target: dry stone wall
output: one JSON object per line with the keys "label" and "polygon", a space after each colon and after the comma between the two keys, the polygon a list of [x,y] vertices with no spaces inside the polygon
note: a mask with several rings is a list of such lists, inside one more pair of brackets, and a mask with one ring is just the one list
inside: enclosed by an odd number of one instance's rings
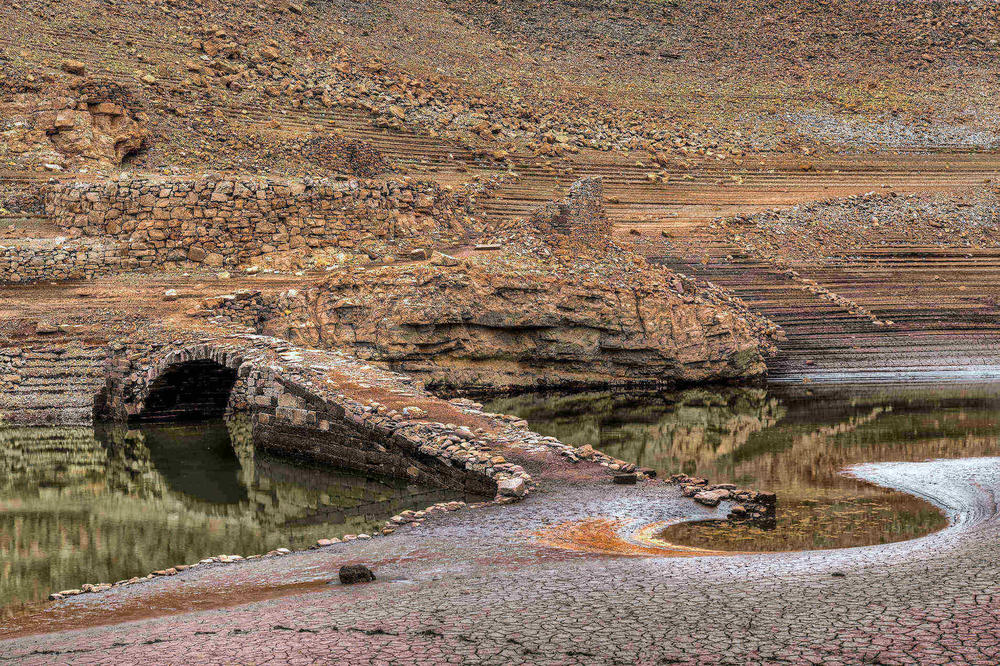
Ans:
{"label": "dry stone wall", "polygon": [[404,179],[383,181],[348,179],[288,181],[215,175],[199,178],[137,177],[85,182],[62,182],[51,185],[45,197],[45,213],[70,235],[110,238],[120,243],[123,254],[142,268],[173,262],[221,267],[248,263],[271,253],[325,248],[333,248],[379,255],[429,244],[457,242],[473,230],[470,214],[476,196],[487,188],[477,183],[454,191],[447,185]]}
{"label": "dry stone wall", "polygon": [[121,255],[115,245],[91,239],[68,240],[64,239],[21,239],[0,245],[0,282],[25,283],[54,280],[67,280],[90,279],[100,274],[130,267],[134,263]]}
{"label": "dry stone wall", "polygon": [[0,424],[84,424],[91,423],[94,397],[104,383],[106,348],[102,345],[34,339],[0,346]]}
{"label": "dry stone wall", "polygon": [[543,229],[548,228],[582,242],[611,237],[612,225],[604,210],[603,181],[601,177],[585,177],[573,183],[566,199],[548,203],[538,209],[531,215],[530,222],[533,226]]}

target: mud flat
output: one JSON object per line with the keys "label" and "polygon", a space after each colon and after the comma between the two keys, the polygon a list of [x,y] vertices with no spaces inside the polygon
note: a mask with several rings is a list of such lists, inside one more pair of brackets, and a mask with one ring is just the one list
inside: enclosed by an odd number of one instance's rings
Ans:
{"label": "mud flat", "polygon": [[[453,514],[378,543],[342,545],[271,560],[194,571],[139,588],[62,603],[8,633],[35,632],[53,620],[65,627],[101,624],[170,612],[159,620],[24,637],[0,644],[5,658],[23,664],[70,653],[102,664],[128,659],[163,660],[181,652],[204,660],[325,655],[341,659],[378,658],[414,663],[448,652],[494,664],[514,657],[543,663],[662,658],[704,663],[723,654],[734,660],[833,659],[854,662],[893,658],[916,662],[939,657],[989,660],[997,647],[995,632],[998,517],[994,489],[1000,473],[1000,458],[864,465],[852,471],[860,477],[923,496],[947,512],[951,526],[924,538],[882,546],[785,554],[676,558],[638,550],[613,558],[542,545],[536,535],[597,516],[629,526],[617,531],[626,543],[632,530],[651,522],[702,517],[711,512],[678,497],[676,489],[655,484],[626,488],[567,480],[552,467],[541,493],[516,506]],[[362,587],[321,586],[345,562],[373,562],[381,574],[376,583]],[[227,604],[230,608],[187,614],[182,611],[200,608],[199,598],[207,605]],[[950,618],[961,620],[967,628],[956,641]],[[640,629],[633,623],[637,613],[648,622]],[[733,626],[742,627],[738,641],[730,638]],[[266,603],[234,604],[270,597]],[[831,610],[817,616],[816,604]]]}

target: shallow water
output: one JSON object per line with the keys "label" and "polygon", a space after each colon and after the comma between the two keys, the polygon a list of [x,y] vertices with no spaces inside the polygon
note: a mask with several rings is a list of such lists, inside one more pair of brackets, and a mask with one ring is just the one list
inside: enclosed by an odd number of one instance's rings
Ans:
{"label": "shallow water", "polygon": [[916,538],[944,527],[946,520],[937,508],[913,496],[864,483],[843,473],[850,464],[998,455],[1000,451],[1000,387],[990,385],[893,387],[841,385],[827,388],[776,387],[748,389],[689,390],[672,393],[636,395],[593,393],[569,395],[532,394],[494,400],[485,407],[492,411],[516,414],[527,419],[533,429],[576,445],[589,444],[613,456],[658,470],[662,477],[678,471],[778,494],[777,527],[771,530],[729,524],[725,520],[685,523],[667,528],[659,537],[671,543],[725,550],[762,551],[817,549],[870,545]]}
{"label": "shallow water", "polygon": [[112,582],[221,554],[255,555],[278,547],[303,548],[321,538],[370,531],[399,510],[422,509],[435,502],[462,498],[457,494],[399,481],[371,478],[264,456],[253,450],[246,422],[237,419],[196,424],[100,428],[0,428],[0,616],[14,612],[25,604],[45,599],[52,591],[79,587],[83,583]]}

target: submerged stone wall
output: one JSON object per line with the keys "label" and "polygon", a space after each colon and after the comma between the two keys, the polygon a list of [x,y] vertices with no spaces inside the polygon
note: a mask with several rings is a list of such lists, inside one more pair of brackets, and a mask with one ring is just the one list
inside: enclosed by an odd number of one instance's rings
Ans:
{"label": "submerged stone wall", "polygon": [[349,179],[289,181],[215,175],[201,178],[141,177],[91,182],[62,182],[51,185],[45,196],[45,213],[69,234],[110,238],[120,242],[123,255],[133,259],[139,267],[158,266],[172,261],[219,267],[246,263],[271,253],[318,248],[341,248],[347,251],[383,253],[427,244],[455,242],[471,231],[469,214],[476,195],[487,188],[476,183],[455,192],[449,186],[407,179],[382,181]]}

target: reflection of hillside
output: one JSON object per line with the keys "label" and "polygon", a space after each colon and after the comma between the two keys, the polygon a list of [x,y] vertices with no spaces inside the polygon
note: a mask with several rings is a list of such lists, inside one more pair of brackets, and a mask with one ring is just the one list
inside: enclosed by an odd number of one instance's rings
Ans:
{"label": "reflection of hillside", "polygon": [[715,391],[700,389],[667,394],[621,396],[610,393],[592,393],[569,396],[524,395],[492,402],[488,407],[492,410],[517,414],[545,433],[577,445],[589,444],[614,456],[660,470],[694,472],[740,449],[754,433],[771,427],[783,417],[785,411],[778,400],[762,389],[742,389],[728,388]]}
{"label": "reflection of hillside", "polygon": [[874,488],[846,481],[838,472],[854,464],[875,461],[919,461],[931,458],[951,458],[995,455],[999,449],[994,409],[943,409],[933,403],[920,407],[911,405],[899,412],[892,405],[873,408],[868,415],[847,417],[836,427],[825,427],[805,432],[797,432],[801,427],[789,427],[786,432],[773,432],[775,441],[783,434],[789,444],[779,447],[771,443],[770,450],[735,464],[734,469],[742,475],[769,479],[771,483],[802,496],[814,496],[822,489],[829,490],[847,485],[867,490],[871,495],[884,492]]}
{"label": "reflection of hillside", "polygon": [[[370,530],[376,523],[403,509],[419,509],[454,496],[403,482],[385,481],[299,466],[255,455],[246,423],[222,424],[178,427],[160,426],[141,430],[115,426],[95,431],[89,428],[24,428],[0,430],[0,607],[15,599],[38,600],[57,588],[71,587],[84,582],[108,582],[221,553],[254,554],[282,546],[305,546],[319,538]],[[212,473],[200,476],[201,488],[186,471],[200,465]],[[232,485],[222,492],[210,485],[219,478]],[[229,448],[219,450],[220,440]]]}
{"label": "reflection of hillside", "polygon": [[876,387],[843,394],[834,389],[817,396],[800,390],[727,389],[711,392],[700,390],[661,395],[617,396],[607,392],[567,396],[525,395],[494,401],[489,409],[518,414],[538,430],[577,445],[590,444],[615,456],[669,473],[680,471],[785,492],[784,498],[807,497],[838,488],[856,494],[884,492],[844,478],[839,472],[851,464],[883,460],[922,460],[926,458],[995,455],[998,449],[996,417],[1000,397],[996,389],[983,387],[939,389]]}

